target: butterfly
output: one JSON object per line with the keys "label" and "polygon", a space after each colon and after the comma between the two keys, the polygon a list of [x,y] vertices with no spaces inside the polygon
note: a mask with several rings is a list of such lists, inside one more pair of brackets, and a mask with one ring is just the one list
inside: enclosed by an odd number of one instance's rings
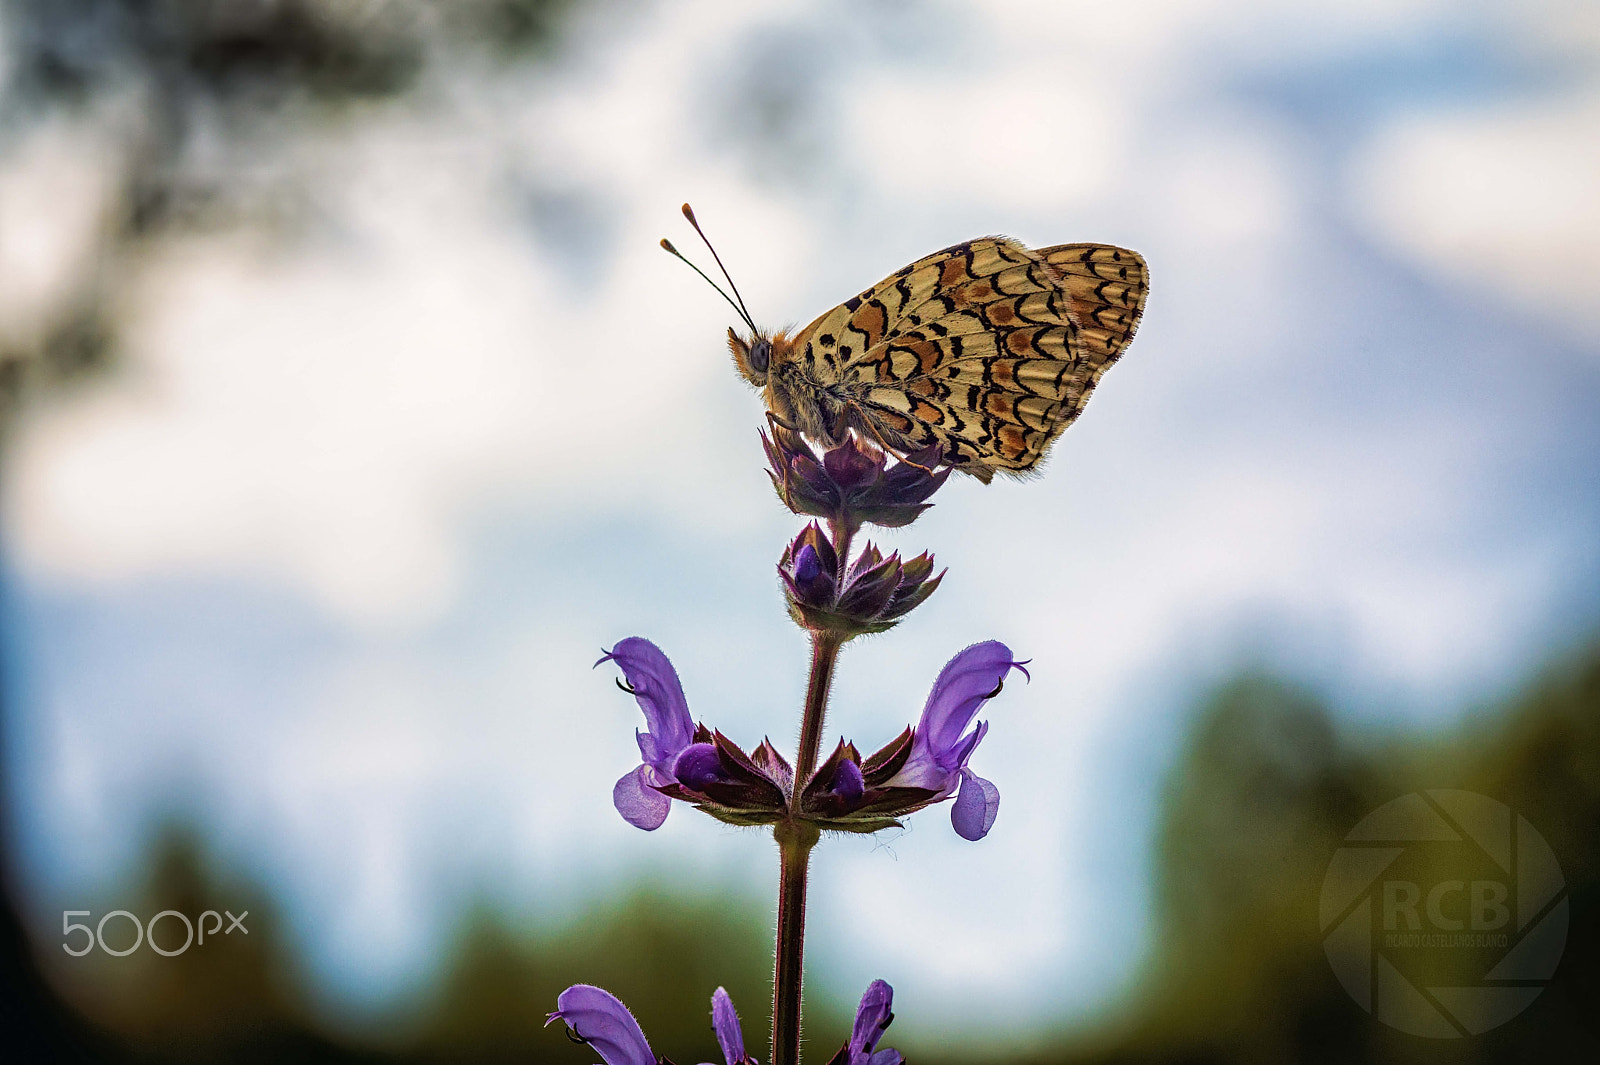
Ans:
{"label": "butterfly", "polygon": [[[723,294],[751,330],[743,337],[730,327],[727,339],[739,374],[763,392],[771,418],[829,448],[841,444],[850,430],[900,455],[940,445],[945,463],[988,484],[996,473],[1022,477],[1037,469],[1058,435],[1080,415],[1101,376],[1117,360],[1135,333],[1149,289],[1144,258],[1126,248],[1094,243],[1067,244],[1032,250],[1007,237],[989,236],[953,245],[913,262],[817,318],[792,336],[759,330],[742,302]],[[692,211],[685,203],[683,213],[700,233]],[[735,295],[733,281],[706,240]],[[689,262],[665,239],[664,249]]]}

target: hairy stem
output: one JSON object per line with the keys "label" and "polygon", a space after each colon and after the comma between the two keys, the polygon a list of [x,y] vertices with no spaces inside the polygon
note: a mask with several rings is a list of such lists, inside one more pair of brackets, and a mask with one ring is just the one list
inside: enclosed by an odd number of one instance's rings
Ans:
{"label": "hairy stem", "polygon": [[774,1065],[800,1065],[800,1052],[805,912],[809,856],[819,834],[814,826],[785,821],[774,829],[780,848],[780,881],[775,960],[773,1022],[770,1062]]}
{"label": "hairy stem", "polygon": [[796,758],[793,790],[789,798],[791,817],[776,825],[773,832],[780,849],[780,876],[774,976],[774,994],[771,1065],[799,1065],[806,896],[810,852],[821,834],[815,826],[792,818],[799,813],[800,798],[817,765],[827,704],[837,657],[844,638],[833,634],[812,633],[812,664],[804,704],[799,747]]}
{"label": "hairy stem", "polygon": [[798,812],[799,798],[817,765],[827,705],[835,664],[843,639],[831,633],[812,633],[812,661],[802,720],[799,745],[794,772],[794,788],[790,800],[790,812]]}

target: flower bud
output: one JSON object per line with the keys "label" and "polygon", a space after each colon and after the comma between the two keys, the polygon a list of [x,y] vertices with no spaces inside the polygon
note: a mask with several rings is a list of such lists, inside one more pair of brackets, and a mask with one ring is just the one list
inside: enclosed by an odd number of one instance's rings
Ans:
{"label": "flower bud", "polygon": [[790,544],[778,566],[792,618],[804,628],[814,632],[828,632],[847,638],[866,633],[885,631],[930,596],[944,575],[933,575],[933,558],[926,553],[906,562],[896,553],[885,558],[870,542],[847,568],[842,581],[837,576],[838,559],[825,531],[814,521]]}

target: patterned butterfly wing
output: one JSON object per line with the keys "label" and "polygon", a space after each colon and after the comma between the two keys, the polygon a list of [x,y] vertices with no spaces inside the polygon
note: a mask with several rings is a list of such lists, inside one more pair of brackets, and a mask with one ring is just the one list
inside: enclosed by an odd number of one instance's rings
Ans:
{"label": "patterned butterfly wing", "polygon": [[1061,245],[1038,250],[1038,254],[1062,275],[1063,287],[1068,294],[1086,357],[1103,360],[1105,367],[1114,362],[1132,339],[1142,313],[1148,289],[1147,265],[1139,254],[1127,249],[1101,244],[1081,243]]}
{"label": "patterned butterfly wing", "polygon": [[938,442],[953,465],[987,483],[996,471],[1021,476],[1035,467],[1057,435],[1076,417],[1109,360],[1084,347],[1074,301],[1061,270],[1014,241],[997,237],[965,242],[919,260],[817,320],[795,339],[820,361],[818,377],[836,381],[857,429],[896,450],[909,451]]}

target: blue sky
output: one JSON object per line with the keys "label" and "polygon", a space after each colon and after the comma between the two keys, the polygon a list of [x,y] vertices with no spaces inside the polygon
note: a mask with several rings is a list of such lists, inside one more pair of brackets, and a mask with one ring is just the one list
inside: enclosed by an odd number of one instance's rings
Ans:
{"label": "blue sky", "polygon": [[[972,641],[1000,637],[1033,661],[1033,684],[1008,686],[974,765],[1004,796],[994,834],[974,847],[936,809],[892,837],[832,842],[818,855],[814,971],[845,989],[887,977],[926,1027],[972,1032],[1001,1018],[1023,1031],[1112,1002],[1141,958],[1157,790],[1196,691],[1237,667],[1267,664],[1317,685],[1352,726],[1447,725],[1594,631],[1600,602],[1600,298],[1600,22],[1585,5],[1415,2],[1320,5],[1174,0],[1108,5],[643,5],[584,16],[556,64],[531,71],[442,63],[413,95],[338,128],[291,114],[270,139],[207,140],[181,161],[236,188],[244,206],[299,204],[286,233],[251,221],[148,241],[117,298],[125,344],[115,373],[29,411],[6,456],[4,518],[16,691],[5,745],[18,874],[45,916],[122,875],[139,858],[143,826],[177,808],[199,818],[223,851],[274,886],[332,1013],[360,1017],[425,988],[459,903],[477,893],[544,920],[642,876],[768,895],[775,877],[770,843],[680,810],[646,836],[610,809],[610,783],[636,763],[637,708],[588,664],[621,636],[648,635],[678,662],[694,713],[744,742],[792,744],[805,661],[770,567],[798,523],[771,499],[755,435],[761,408],[725,361],[726,306],[654,242],[690,247],[676,205],[689,198],[763,323],[802,322],[928,250],[997,231],[1034,245],[1094,239],[1138,248],[1152,265],[1145,325],[1037,480],[950,486],[925,519],[881,542],[936,554],[951,576],[912,621],[845,654],[830,729],[873,749],[914,718],[942,661]],[[18,279],[0,299],[9,330],[43,319],[104,232],[110,180],[131,150],[126,99],[14,136],[0,170],[0,258]]]}

